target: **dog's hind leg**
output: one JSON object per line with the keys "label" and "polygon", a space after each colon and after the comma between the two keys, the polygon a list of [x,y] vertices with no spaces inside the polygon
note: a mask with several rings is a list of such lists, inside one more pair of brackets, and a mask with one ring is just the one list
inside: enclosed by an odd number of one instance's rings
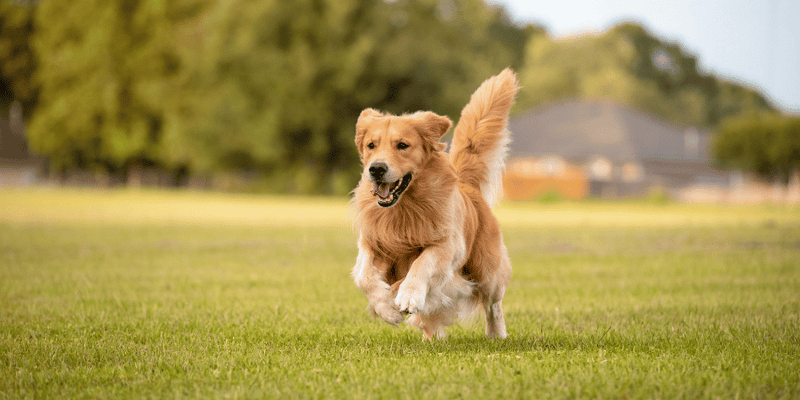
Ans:
{"label": "dog's hind leg", "polygon": [[490,338],[506,338],[507,334],[502,303],[507,283],[509,279],[511,271],[510,261],[505,246],[501,245],[500,263],[488,282],[484,282],[479,289],[482,297],[486,320],[486,335]]}
{"label": "dog's hind leg", "polygon": [[490,338],[503,338],[507,337],[506,329],[502,307],[502,300],[490,304],[488,303],[485,304],[486,320],[486,335]]}

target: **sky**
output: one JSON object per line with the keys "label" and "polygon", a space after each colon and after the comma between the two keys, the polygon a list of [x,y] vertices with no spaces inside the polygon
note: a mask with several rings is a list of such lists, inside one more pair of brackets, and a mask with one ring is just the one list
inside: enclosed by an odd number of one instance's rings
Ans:
{"label": "sky", "polygon": [[800,0],[571,0],[542,1],[536,0],[491,0],[490,3],[503,4],[516,21],[542,23],[554,37],[568,37],[588,33],[601,32],[622,21],[636,21],[666,41],[680,43],[685,51],[694,54],[705,71],[759,90],[778,107],[792,113],[800,113]]}

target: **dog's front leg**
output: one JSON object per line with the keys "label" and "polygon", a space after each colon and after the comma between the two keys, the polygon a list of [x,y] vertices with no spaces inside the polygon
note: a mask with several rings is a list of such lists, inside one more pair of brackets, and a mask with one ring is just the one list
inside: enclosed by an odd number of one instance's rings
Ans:
{"label": "dog's front leg", "polygon": [[444,278],[444,273],[448,272],[453,256],[452,246],[444,245],[438,245],[425,248],[416,260],[412,263],[403,283],[400,285],[395,302],[400,311],[415,314],[425,309],[426,300],[431,284],[435,284]]}
{"label": "dog's front leg", "polygon": [[390,286],[385,280],[376,263],[385,262],[378,259],[370,249],[359,240],[359,252],[357,260],[352,272],[352,276],[356,284],[365,294],[368,300],[369,306],[373,313],[388,323],[396,325],[403,321],[403,316],[395,306]]}

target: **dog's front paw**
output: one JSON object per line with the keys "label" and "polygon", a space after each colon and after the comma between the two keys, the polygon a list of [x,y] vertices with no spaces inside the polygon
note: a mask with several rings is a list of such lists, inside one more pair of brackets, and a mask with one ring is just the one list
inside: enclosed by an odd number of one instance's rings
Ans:
{"label": "dog's front paw", "polygon": [[403,321],[403,316],[400,312],[395,306],[388,302],[382,302],[375,305],[370,305],[370,309],[375,316],[380,318],[386,322],[393,325],[397,325]]}
{"label": "dog's front paw", "polygon": [[424,308],[426,295],[427,295],[427,288],[425,285],[415,284],[411,280],[407,280],[400,285],[397,297],[395,299],[395,303],[398,309],[402,312],[407,312],[411,314],[416,314]]}

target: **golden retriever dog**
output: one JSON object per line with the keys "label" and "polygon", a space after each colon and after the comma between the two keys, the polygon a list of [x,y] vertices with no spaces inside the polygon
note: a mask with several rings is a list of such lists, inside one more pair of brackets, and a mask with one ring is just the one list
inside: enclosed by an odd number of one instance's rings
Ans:
{"label": "golden retriever dog", "polygon": [[404,314],[411,314],[406,323],[421,329],[425,339],[444,338],[444,328],[460,317],[467,317],[481,304],[485,313],[487,335],[491,338],[503,338],[507,336],[502,306],[502,302],[511,272],[511,265],[498,223],[491,211],[501,189],[501,177],[510,134],[507,129],[508,115],[518,89],[516,74],[507,69],[483,83],[472,96],[455,128],[450,153],[445,153],[446,145],[439,140],[451,128],[452,120],[431,112],[419,112],[397,116],[369,109],[363,111],[357,121],[355,141],[363,164],[363,172],[351,203],[355,218],[359,253],[352,274],[356,284],[366,294],[371,312],[388,323],[396,325],[403,321]]}

